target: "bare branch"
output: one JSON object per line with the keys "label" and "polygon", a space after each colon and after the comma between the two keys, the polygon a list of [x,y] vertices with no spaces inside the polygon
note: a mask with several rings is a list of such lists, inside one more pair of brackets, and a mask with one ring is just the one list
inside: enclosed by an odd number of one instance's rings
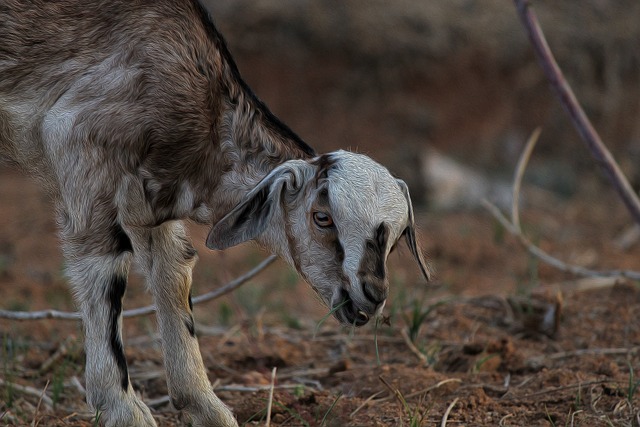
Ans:
{"label": "bare branch", "polygon": [[459,397],[456,397],[451,403],[446,410],[441,422],[441,427],[445,427],[447,423],[449,415],[453,408],[455,406],[459,399]]}
{"label": "bare branch", "polygon": [[265,427],[270,427],[271,423],[271,415],[273,399],[276,373],[277,367],[273,367],[272,373],[271,376],[271,381],[270,385],[268,402],[267,407],[267,419],[265,425]]}
{"label": "bare branch", "polygon": [[637,354],[640,350],[640,347],[625,348],[591,348],[560,352],[538,356],[532,357],[525,361],[525,366],[536,367],[540,367],[547,361],[557,360],[566,358],[586,356],[617,355],[626,355],[628,356]]}
{"label": "bare branch", "polygon": [[[193,304],[197,304],[214,299],[218,298],[231,292],[245,283],[250,280],[276,260],[276,256],[272,255],[264,260],[257,266],[243,275],[233,280],[222,287],[215,290],[193,298],[192,300]],[[28,312],[20,311],[0,310],[0,318],[23,321],[26,320],[57,319],[62,320],[77,320],[81,319],[79,312],[66,312],[55,310],[48,310]],[[154,305],[151,305],[124,311],[122,316],[125,318],[147,315],[152,313],[156,310]]]}
{"label": "bare branch", "polygon": [[17,392],[33,397],[37,398],[49,408],[52,408],[54,405],[53,401],[46,393],[46,386],[44,390],[39,390],[32,387],[22,385],[4,380],[0,377],[0,387],[9,387]]}
{"label": "bare branch", "polygon": [[592,277],[622,277],[634,280],[640,280],[640,272],[625,270],[605,270],[601,271],[589,269],[579,266],[568,264],[550,255],[529,241],[502,213],[498,208],[487,200],[483,200],[483,205],[494,217],[497,220],[509,231],[528,252],[537,258],[546,263],[561,271],[571,273],[576,275]]}
{"label": "bare branch", "polygon": [[485,199],[482,202],[483,206],[509,231],[528,252],[537,258],[559,270],[577,275],[591,277],[623,277],[635,280],[640,280],[640,272],[621,270],[600,271],[592,270],[583,267],[568,264],[550,255],[532,243],[523,233],[520,225],[519,216],[519,197],[522,178],[526,169],[529,159],[539,136],[540,131],[538,127],[530,137],[524,150],[519,159],[514,177],[512,212],[512,218],[511,223],[496,206]]}
{"label": "bare branch", "polygon": [[527,31],[528,35],[544,71],[552,86],[559,98],[562,105],[570,116],[573,123],[582,138],[588,145],[593,156],[604,169],[610,180],[636,222],[640,225],[640,200],[596,131],[581,107],[558,65],[547,43],[536,16],[531,7],[528,0],[514,0],[520,18]]}
{"label": "bare branch", "polygon": [[422,363],[426,365],[428,362],[427,357],[414,345],[409,336],[406,330],[407,329],[402,328],[400,331],[403,338],[407,346],[411,351]]}
{"label": "bare branch", "polygon": [[55,310],[46,310],[30,312],[22,311],[0,310],[0,318],[3,318],[13,320],[21,320],[19,321],[30,320],[54,319],[65,320],[80,320],[80,314],[77,312],[67,312]]}
{"label": "bare branch", "polygon": [[512,222],[515,228],[520,232],[521,230],[519,215],[519,198],[522,179],[532,152],[539,137],[541,131],[540,127],[537,127],[528,139],[525,149],[521,155],[517,165],[514,180],[512,199]]}

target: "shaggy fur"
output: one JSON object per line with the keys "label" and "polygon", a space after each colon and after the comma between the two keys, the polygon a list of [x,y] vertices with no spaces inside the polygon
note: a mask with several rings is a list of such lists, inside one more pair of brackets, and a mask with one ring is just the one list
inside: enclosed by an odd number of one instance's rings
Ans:
{"label": "shaggy fur", "polygon": [[40,180],[55,202],[68,276],[82,317],[85,333],[87,401],[107,426],[155,426],[151,413],[131,389],[121,335],[121,312],[131,260],[135,260],[144,274],[156,305],[169,391],[174,407],[188,411],[197,426],[237,426],[231,411],[213,394],[195,337],[191,300],[191,272],[197,257],[181,221],[189,219],[213,225],[206,244],[212,249],[222,249],[252,239],[291,263],[329,306],[342,305],[335,315],[340,321],[362,325],[381,309],[389,291],[385,263],[391,249],[403,235],[424,274],[428,273],[415,239],[412,208],[406,185],[366,156],[340,151],[316,157],[312,149],[274,116],[243,82],[224,42],[201,5],[194,0],[81,0],[33,1],[3,0],[0,4],[0,155]]}

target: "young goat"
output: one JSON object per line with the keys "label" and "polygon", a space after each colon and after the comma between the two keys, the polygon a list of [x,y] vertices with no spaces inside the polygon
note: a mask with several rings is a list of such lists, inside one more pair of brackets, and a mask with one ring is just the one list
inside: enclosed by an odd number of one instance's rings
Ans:
{"label": "young goat", "polygon": [[40,179],[55,201],[67,271],[82,317],[85,334],[87,401],[107,426],[155,426],[152,415],[131,388],[121,337],[121,311],[130,263],[134,258],[144,274],[155,301],[171,400],[176,408],[188,411],[197,426],[237,426],[234,416],[212,391],[195,337],[190,294],[192,269],[197,258],[182,221],[187,219],[213,225],[206,246],[220,250],[251,239],[290,262],[330,307],[341,306],[334,315],[343,323],[363,325],[382,308],[389,292],[385,260],[396,243],[404,236],[425,277],[428,273],[416,242],[412,207],[406,185],[368,157],[343,151],[318,156],[261,103],[242,80],[222,38],[201,5],[196,0],[81,0],[35,1],[3,0],[0,4],[0,154]]}

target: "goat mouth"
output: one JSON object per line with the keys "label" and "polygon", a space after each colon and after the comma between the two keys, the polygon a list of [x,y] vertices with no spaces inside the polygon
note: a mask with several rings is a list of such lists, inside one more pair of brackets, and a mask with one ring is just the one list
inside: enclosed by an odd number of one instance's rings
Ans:
{"label": "goat mouth", "polygon": [[334,303],[332,308],[335,318],[341,323],[358,327],[365,325],[370,320],[370,316],[364,311],[358,308],[351,300],[347,292],[343,290],[337,303]]}

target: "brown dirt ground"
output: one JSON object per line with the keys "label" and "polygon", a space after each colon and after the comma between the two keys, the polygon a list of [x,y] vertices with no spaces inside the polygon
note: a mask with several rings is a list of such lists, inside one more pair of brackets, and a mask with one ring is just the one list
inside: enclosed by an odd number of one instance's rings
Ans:
{"label": "brown dirt ground", "polygon": [[[233,408],[241,424],[263,426],[272,368],[277,368],[271,425],[294,426],[356,426],[439,425],[446,416],[448,425],[556,426],[629,426],[638,424],[640,400],[636,391],[640,359],[640,290],[635,282],[620,280],[580,280],[543,265],[525,253],[485,212],[423,213],[419,217],[425,249],[438,272],[434,285],[424,285],[406,251],[391,258],[392,292],[386,311],[390,324],[352,330],[340,327],[333,319],[320,322],[326,311],[289,269],[279,262],[231,295],[195,308],[203,358],[220,397]],[[21,322],[0,320],[1,351],[0,420],[1,425],[91,426],[93,414],[87,412],[82,391],[83,359],[81,327],[75,322],[56,320]],[[58,246],[51,207],[36,185],[15,171],[0,168],[0,308],[17,310],[74,309],[62,274],[63,262]],[[613,244],[630,222],[616,198],[597,186],[582,189],[572,200],[549,200],[547,204],[524,207],[523,218],[527,231],[540,246],[562,259],[595,268],[634,268],[637,264],[638,246],[622,249]],[[125,346],[133,383],[145,400],[152,403],[156,419],[161,426],[187,425],[187,419],[167,403],[163,369],[152,316],[125,321]],[[194,276],[195,294],[217,287],[256,264],[263,254],[249,245],[222,253],[209,253],[202,245],[206,230],[194,226],[192,234],[201,258]],[[124,308],[140,306],[149,302],[138,277],[132,278]],[[414,345],[409,345],[402,334],[414,333]],[[52,406],[40,398],[42,392],[52,399]],[[31,387],[34,393],[23,392],[18,386]]]}

